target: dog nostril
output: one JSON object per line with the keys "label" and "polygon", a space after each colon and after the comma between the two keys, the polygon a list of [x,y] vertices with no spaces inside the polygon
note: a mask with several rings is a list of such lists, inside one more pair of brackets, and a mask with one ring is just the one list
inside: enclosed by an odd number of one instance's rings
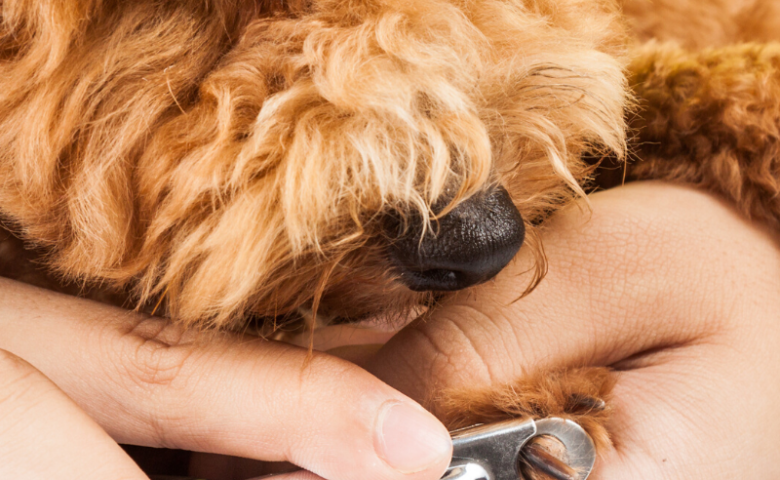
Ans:
{"label": "dog nostril", "polygon": [[416,291],[454,291],[486,281],[495,276],[516,254],[524,240],[524,227],[522,218],[503,187],[498,187],[488,192],[475,196],[460,204],[448,214],[434,223],[435,233],[429,230],[422,238],[423,223],[419,218],[410,220],[405,231],[397,219],[388,220],[387,228],[391,240],[389,250],[391,262],[400,274],[400,280],[409,288]]}
{"label": "dog nostril", "polygon": [[[459,273],[453,270],[441,269],[431,269],[418,271],[412,268],[402,273],[402,279],[406,282],[408,286],[414,290],[443,290],[447,291],[460,289],[459,285],[465,282],[459,278]],[[431,287],[436,286],[436,288]]]}

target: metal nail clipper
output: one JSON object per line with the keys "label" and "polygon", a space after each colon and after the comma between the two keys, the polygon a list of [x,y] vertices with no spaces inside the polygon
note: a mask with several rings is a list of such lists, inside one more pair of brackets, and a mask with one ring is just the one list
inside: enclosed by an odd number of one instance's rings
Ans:
{"label": "metal nail clipper", "polygon": [[[524,480],[520,468],[521,451],[533,438],[544,435],[552,436],[562,443],[566,452],[566,464],[576,472],[580,480],[587,480],[594,464],[596,455],[593,441],[580,425],[572,421],[554,417],[535,420],[511,420],[490,424],[482,424],[468,427],[452,432],[453,448],[453,458],[441,480]],[[196,480],[176,477],[157,477],[151,476],[152,480]],[[272,478],[276,475],[270,475],[262,478]]]}
{"label": "metal nail clipper", "polygon": [[558,439],[565,447],[567,465],[577,472],[580,480],[587,480],[595,461],[595,447],[591,438],[577,423],[559,418],[551,417],[538,420],[512,420],[491,424],[477,425],[452,432],[453,446],[453,460],[441,480],[519,480],[523,478],[520,469],[521,451],[533,437],[548,435]]}

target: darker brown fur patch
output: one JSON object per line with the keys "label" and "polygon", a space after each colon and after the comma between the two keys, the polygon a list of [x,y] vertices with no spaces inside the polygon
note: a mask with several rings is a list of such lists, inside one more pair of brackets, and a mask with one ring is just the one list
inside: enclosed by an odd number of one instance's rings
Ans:
{"label": "darker brown fur patch", "polygon": [[738,45],[694,53],[671,45],[652,45],[643,49],[630,66],[631,84],[639,101],[638,114],[632,117],[630,125],[635,133],[635,153],[640,159],[629,167],[629,177],[633,179],[662,179],[698,186],[720,194],[732,202],[748,217],[762,222],[775,229],[780,228],[780,43]]}

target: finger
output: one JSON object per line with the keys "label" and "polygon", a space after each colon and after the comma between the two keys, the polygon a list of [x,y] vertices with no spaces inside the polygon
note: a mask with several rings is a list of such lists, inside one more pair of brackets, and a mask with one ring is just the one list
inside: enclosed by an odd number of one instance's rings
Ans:
{"label": "finger", "polygon": [[218,335],[205,339],[171,326],[168,322],[77,299],[63,297],[18,284],[3,282],[0,291],[0,305],[7,309],[17,308],[0,323],[0,348],[6,348],[27,359],[50,377],[119,442],[210,452],[271,461],[289,461],[329,479],[432,479],[440,477],[449,461],[451,443],[446,429],[420,406],[355,365],[329,355],[261,339]]}
{"label": "finger", "polygon": [[464,385],[475,386],[510,382],[532,370],[578,365],[609,365],[638,353],[669,345],[681,345],[716,335],[729,335],[734,311],[750,311],[752,300],[729,294],[734,284],[753,291],[757,295],[768,295],[780,276],[780,262],[775,244],[765,231],[752,226],[713,197],[688,189],[657,184],[636,184],[591,196],[591,212],[573,207],[559,213],[542,232],[550,271],[541,283],[528,297],[517,300],[529,280],[530,256],[524,252],[492,282],[446,300],[426,321],[417,322],[394,337],[370,364],[370,370],[419,402],[427,399],[433,389]]}
{"label": "finger", "polygon": [[143,473],[111,438],[71,400],[50,381],[32,366],[10,353],[0,349],[0,478],[27,480],[46,478],[52,480],[62,479],[101,480],[109,479],[128,480],[148,479]]}

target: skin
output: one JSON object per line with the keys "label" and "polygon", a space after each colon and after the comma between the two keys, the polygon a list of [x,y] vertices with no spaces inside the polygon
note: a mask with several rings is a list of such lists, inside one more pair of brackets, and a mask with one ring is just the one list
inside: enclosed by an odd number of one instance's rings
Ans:
{"label": "skin", "polygon": [[[684,188],[652,183],[619,188],[591,196],[590,209],[573,207],[557,214],[543,232],[550,265],[548,277],[530,296],[515,302],[526,282],[527,259],[521,255],[493,281],[450,299],[430,319],[407,326],[375,354],[340,348],[373,373],[331,355],[265,341],[224,335],[200,341],[157,320],[5,281],[0,286],[0,347],[9,353],[0,354],[0,478],[145,478],[113,442],[181,448],[265,460],[289,460],[329,479],[437,479],[447,462],[447,451],[418,473],[403,473],[391,468],[376,450],[374,428],[386,402],[430,401],[441,388],[505,383],[540,368],[608,364],[620,369],[614,402],[614,450],[605,453],[597,464],[594,479],[780,478],[780,465],[771,458],[780,446],[780,421],[774,413],[774,401],[780,394],[776,373],[780,355],[780,248],[769,233],[745,220],[714,197]],[[222,470],[212,477],[216,480],[252,476],[245,464],[223,457]],[[308,473],[293,473],[284,480],[314,480],[321,477]]]}

